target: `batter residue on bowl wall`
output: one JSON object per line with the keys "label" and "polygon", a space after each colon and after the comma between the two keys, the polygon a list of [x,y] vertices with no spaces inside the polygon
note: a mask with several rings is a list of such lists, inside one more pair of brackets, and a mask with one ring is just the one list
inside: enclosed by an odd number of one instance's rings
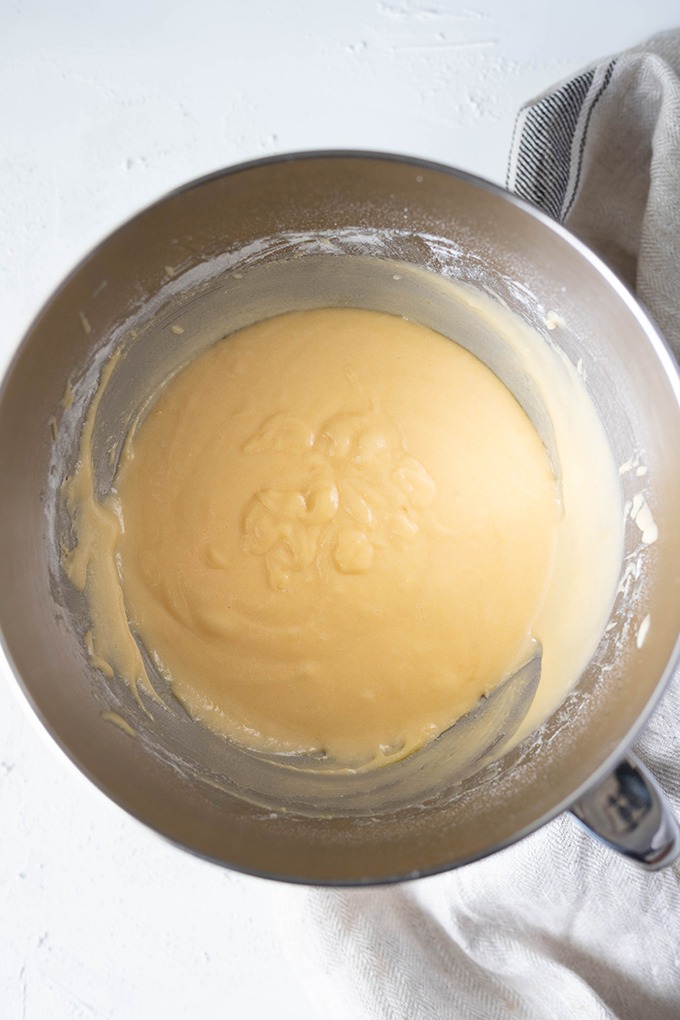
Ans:
{"label": "batter residue on bowl wall", "polygon": [[447,728],[530,656],[533,637],[543,645],[543,673],[533,723],[559,702],[590,655],[607,618],[620,563],[620,510],[616,474],[584,394],[581,424],[592,443],[588,466],[577,475],[575,446],[584,436],[567,421],[575,400],[548,400],[561,458],[559,486],[539,435],[509,390],[472,354],[424,326],[386,314],[352,309],[321,309],[277,316],[240,331],[202,353],[167,383],[129,437],[112,493],[101,503],[95,498],[89,448],[98,398],[93,403],[83,435],[78,469],[64,487],[76,543],[63,562],[71,582],[86,592],[92,615],[91,654],[134,687],[153,692],[134,634],[194,719],[254,748],[280,752],[323,752],[339,764],[365,766],[404,756]]}

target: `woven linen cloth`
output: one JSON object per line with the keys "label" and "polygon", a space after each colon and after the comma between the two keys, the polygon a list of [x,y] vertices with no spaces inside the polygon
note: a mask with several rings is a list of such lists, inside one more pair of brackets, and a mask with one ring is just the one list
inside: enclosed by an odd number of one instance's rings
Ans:
{"label": "woven linen cloth", "polygon": [[[680,863],[650,875],[589,837],[569,815],[563,815],[511,848],[454,872],[392,887],[348,890],[280,887],[275,896],[291,962],[320,1016],[334,1020],[447,1020],[591,1020],[677,1020],[680,1016]],[[589,244],[635,289],[676,350],[680,350],[680,33],[672,31],[586,70],[527,105],[519,115],[510,160],[508,186],[551,214]],[[635,750],[661,781],[678,815],[680,802],[680,677],[674,679]]]}

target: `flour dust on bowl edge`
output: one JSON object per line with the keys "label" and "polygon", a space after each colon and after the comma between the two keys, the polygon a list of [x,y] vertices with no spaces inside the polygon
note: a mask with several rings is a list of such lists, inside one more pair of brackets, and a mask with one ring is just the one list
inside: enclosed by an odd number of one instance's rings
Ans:
{"label": "flour dust on bowl edge", "polygon": [[[501,189],[450,168],[381,153],[301,153],[242,165],[192,183],[141,212],[98,246],[71,274],[37,317],[7,372],[0,396],[0,620],[7,657],[31,706],[60,747],[99,788],[131,814],[184,849],[239,870],[293,881],[346,884],[390,881],[455,868],[512,843],[576,802],[580,818],[598,829],[596,792],[616,771],[677,665],[680,616],[680,392],[676,365],[654,327],[625,288],[596,257],[551,220]],[[193,723],[170,696],[162,710],[113,676],[87,652],[87,607],[62,576],[59,551],[69,527],[59,493],[77,458],[80,434],[105,364],[118,347],[125,353],[99,405],[92,449],[96,486],[102,494],[110,484],[130,421],[152,391],[197,352],[238,328],[282,312],[332,305],[373,309],[413,318],[446,334],[451,312],[449,286],[472,288],[521,318],[579,372],[619,467],[624,524],[622,568],[609,622],[577,685],[540,728],[500,756],[452,778],[431,747],[424,756],[354,777],[318,777],[238,746]],[[661,802],[655,803],[659,824],[623,850],[653,866],[671,860],[677,835]],[[518,373],[514,391],[549,447],[549,427],[530,383]],[[475,352],[503,377],[492,343],[480,333]]]}

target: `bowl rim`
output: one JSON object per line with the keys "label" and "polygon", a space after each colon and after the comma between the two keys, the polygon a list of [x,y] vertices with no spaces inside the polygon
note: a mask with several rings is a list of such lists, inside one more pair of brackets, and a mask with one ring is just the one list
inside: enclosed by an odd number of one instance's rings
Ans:
{"label": "bowl rim", "polygon": [[[378,150],[340,149],[300,150],[252,159],[225,166],[179,185],[135,210],[87,251],[50,292],[30,321],[4,368],[0,382],[0,406],[12,383],[12,376],[37,325],[63,290],[113,239],[150,211],[178,199],[183,195],[229,176],[302,161],[341,160],[373,161],[403,165],[456,178],[509,203],[553,233],[584,258],[605,281],[635,319],[655,352],[680,408],[680,368],[670,344],[631,288],[590,248],[574,234],[538,207],[500,185],[460,168],[410,155]],[[335,887],[377,886],[443,873],[484,858],[520,841],[566,810],[582,797],[600,785],[624,758],[646,725],[680,663],[680,632],[665,668],[632,726],[589,777],[538,818],[498,843],[453,863],[444,863],[400,874],[360,879],[312,879],[303,875],[284,874],[230,863],[189,846],[149,822],[123,802],[121,797],[80,762],[78,755],[50,727],[13,660],[4,624],[0,619],[0,645],[9,666],[10,681],[34,720],[39,720],[41,731],[98,790],[148,829],[179,848],[220,866],[247,874],[293,883]]]}

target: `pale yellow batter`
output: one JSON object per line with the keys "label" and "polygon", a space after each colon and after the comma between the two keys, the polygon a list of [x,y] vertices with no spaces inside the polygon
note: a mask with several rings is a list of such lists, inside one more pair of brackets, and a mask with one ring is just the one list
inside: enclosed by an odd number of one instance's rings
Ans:
{"label": "pale yellow batter", "polygon": [[65,488],[77,542],[64,564],[73,582],[87,591],[92,613],[91,652],[136,687],[150,685],[127,622],[194,718],[254,748],[276,751],[323,751],[340,765],[358,766],[410,752],[450,725],[531,655],[532,637],[548,643],[545,661],[551,670],[550,630],[556,630],[555,586],[563,583],[577,528],[565,526],[557,486],[545,449],[525,413],[504,385],[469,352],[423,326],[386,314],[356,310],[324,309],[278,316],[242,330],[203,353],[167,384],[129,441],[112,496],[103,506],[88,496],[87,465],[95,402],[83,438],[80,469]]}

